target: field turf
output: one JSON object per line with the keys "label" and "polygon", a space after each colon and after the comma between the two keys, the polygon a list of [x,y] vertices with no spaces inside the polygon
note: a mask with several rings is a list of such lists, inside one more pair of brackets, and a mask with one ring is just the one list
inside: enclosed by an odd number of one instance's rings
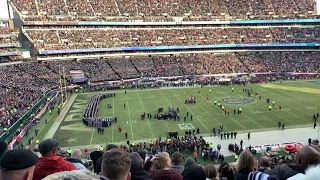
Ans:
{"label": "field turf", "polygon": [[[277,122],[281,121],[287,128],[301,126],[312,126],[313,121],[312,117],[314,113],[320,112],[320,81],[314,80],[312,81],[292,81],[261,84],[246,85],[246,88],[254,90],[250,98],[243,90],[242,92],[243,85],[227,86],[220,86],[173,88],[134,90],[127,90],[127,95],[122,91],[116,91],[116,97],[102,100],[99,106],[99,117],[114,116],[118,118],[118,122],[105,129],[104,135],[98,134],[96,128],[87,127],[83,124],[81,119],[83,111],[92,95],[103,92],[88,93],[78,94],[73,104],[67,113],[60,126],[52,138],[59,139],[62,147],[87,146],[97,144],[105,144],[113,142],[123,143],[126,141],[124,133],[128,132],[128,139],[135,142],[144,141],[148,139],[156,139],[160,136],[165,137],[170,131],[177,131],[181,137],[186,131],[182,128],[190,127],[199,128],[202,135],[210,135],[212,132],[212,128],[223,124],[226,131],[233,131],[235,130],[245,132],[277,128]],[[143,112],[156,114],[158,107],[164,107],[164,112],[168,112],[167,107],[180,107],[180,121],[169,120],[165,121],[152,119],[141,120],[141,115]],[[215,99],[231,111],[229,116],[213,104]],[[197,104],[185,104],[184,101],[189,95],[195,95]],[[276,102],[271,112],[268,109],[269,104],[264,101],[268,97]],[[237,109],[241,107],[243,109],[242,114],[233,115],[233,109]],[[189,112],[189,116],[185,125],[182,118]],[[117,128],[120,124],[123,128],[122,133],[118,132]],[[261,100],[255,96],[255,93],[262,94]],[[109,103],[113,105],[112,109],[106,108]],[[283,109],[279,110],[279,103],[283,104]],[[193,121],[189,120],[192,113]],[[234,87],[234,92],[230,92],[232,87]],[[197,90],[201,90],[199,95]],[[209,100],[205,99],[208,95]],[[125,102],[126,108],[123,107]]]}

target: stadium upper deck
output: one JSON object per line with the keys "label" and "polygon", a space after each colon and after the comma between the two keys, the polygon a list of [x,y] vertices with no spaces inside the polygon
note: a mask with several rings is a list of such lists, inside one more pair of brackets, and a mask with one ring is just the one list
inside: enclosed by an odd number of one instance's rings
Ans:
{"label": "stadium upper deck", "polygon": [[18,37],[19,31],[18,29],[14,29],[7,27],[5,23],[0,22],[0,63],[7,62],[17,61],[17,57],[20,53],[18,49],[19,46],[20,48],[20,42],[19,44]]}
{"label": "stadium upper deck", "polygon": [[182,18],[189,21],[209,20],[207,21],[216,20],[252,19],[299,19],[314,18],[316,14],[315,11],[315,0],[106,0],[74,0],[70,1],[64,0],[8,0],[19,13],[25,21],[132,21],[136,20],[147,21],[175,21]]}
{"label": "stadium upper deck", "polygon": [[39,51],[48,50],[86,49],[89,48],[109,48],[132,47],[168,46],[210,45],[232,44],[277,43],[312,43],[319,42],[320,39],[319,26],[280,26],[274,27],[221,27],[217,28],[209,27],[198,27],[154,28],[79,28],[75,27],[71,29],[55,28],[57,29],[25,29],[26,34],[36,46]]}

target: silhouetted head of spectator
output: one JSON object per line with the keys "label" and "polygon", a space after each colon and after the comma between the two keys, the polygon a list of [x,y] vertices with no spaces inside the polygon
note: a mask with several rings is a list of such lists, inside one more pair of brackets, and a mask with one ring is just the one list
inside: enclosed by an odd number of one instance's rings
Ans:
{"label": "silhouetted head of spectator", "polygon": [[37,163],[39,159],[34,153],[28,150],[24,149],[17,149],[5,153],[0,160],[0,179],[7,180],[32,180],[35,166]]}
{"label": "silhouetted head of spectator", "polygon": [[243,151],[240,155],[237,163],[237,167],[236,170],[238,171],[244,168],[247,168],[251,170],[252,171],[254,170],[255,164],[255,159],[251,152],[249,151]]}
{"label": "silhouetted head of spectator", "polygon": [[61,148],[63,149],[60,149],[58,155],[59,153],[59,156],[65,159],[66,158],[69,156],[67,150],[65,148]]}
{"label": "silhouetted head of spectator", "polygon": [[108,144],[106,147],[106,151],[116,148],[117,148],[117,145],[113,144]]}
{"label": "silhouetted head of spectator", "polygon": [[176,152],[172,154],[172,163],[175,164],[180,164],[182,161],[182,154],[180,152]]}
{"label": "silhouetted head of spectator", "polygon": [[229,180],[235,180],[235,178],[233,170],[232,170],[227,162],[222,162],[224,163],[221,163],[218,170],[219,174],[219,179],[227,178],[225,179]]}
{"label": "silhouetted head of spectator", "polygon": [[96,145],[94,148],[94,151],[100,151],[100,145]]}
{"label": "silhouetted head of spectator", "polygon": [[295,162],[298,164],[307,165],[315,165],[319,163],[320,159],[319,153],[312,147],[310,146],[305,146],[301,148],[300,148],[295,158]]}
{"label": "silhouetted head of spectator", "polygon": [[211,164],[207,164],[204,168],[205,173],[207,178],[210,179],[211,179],[215,180],[217,177],[217,172],[215,166]]}
{"label": "silhouetted head of spectator", "polygon": [[74,149],[71,154],[71,158],[81,159],[82,153],[83,152],[79,149]]}
{"label": "silhouetted head of spectator", "polygon": [[58,149],[59,143],[57,140],[53,139],[46,139],[41,142],[40,142],[39,146],[39,150],[41,154],[44,158],[54,154],[57,154],[58,153]]}
{"label": "silhouetted head of spectator", "polygon": [[188,158],[186,161],[184,166],[185,168],[191,165],[192,165],[196,164],[193,158]]}
{"label": "silhouetted head of spectator", "polygon": [[132,160],[131,163],[131,167],[130,172],[135,171],[139,171],[143,170],[143,161],[139,154],[137,152],[133,152],[129,154],[131,155],[130,156]]}
{"label": "silhouetted head of spectator", "polygon": [[103,176],[104,176],[111,180],[125,180],[130,179],[131,158],[127,152],[119,149],[118,148],[114,148],[112,149],[107,151],[103,154],[101,166],[102,166],[101,171]]}
{"label": "silhouetted head of spectator", "polygon": [[271,166],[271,161],[270,157],[266,156],[267,155],[262,155],[261,157],[260,155],[259,162],[259,166],[265,168],[270,168]]}
{"label": "silhouetted head of spectator", "polygon": [[147,151],[145,150],[142,150],[138,151],[138,153],[143,160],[145,160],[147,153]]}
{"label": "silhouetted head of spectator", "polygon": [[8,146],[6,142],[2,140],[0,140],[0,157],[8,150]]}

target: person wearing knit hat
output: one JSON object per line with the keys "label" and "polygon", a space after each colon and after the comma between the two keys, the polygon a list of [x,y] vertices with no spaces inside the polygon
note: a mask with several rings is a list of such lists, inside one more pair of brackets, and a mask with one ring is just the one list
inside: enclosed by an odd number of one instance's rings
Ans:
{"label": "person wearing knit hat", "polygon": [[35,166],[38,162],[39,158],[32,152],[28,150],[24,149],[17,149],[4,153],[0,160],[0,179],[7,180],[29,180],[33,179],[33,175],[35,167]]}
{"label": "person wearing knit hat", "polygon": [[143,168],[143,160],[139,154],[140,153],[134,152],[130,153],[131,160],[131,166],[130,170],[131,174],[131,180],[138,180],[145,179],[149,179],[148,177],[148,173]]}
{"label": "person wearing knit hat", "polygon": [[61,148],[58,153],[58,155],[64,159],[66,159],[68,157],[68,153],[66,149],[65,148]]}
{"label": "person wearing knit hat", "polygon": [[66,161],[61,157],[57,155],[58,151],[59,142],[57,140],[53,139],[44,139],[39,145],[39,150],[42,156],[42,157],[36,165],[36,168],[35,168],[33,180],[38,180],[42,179],[47,176],[54,173],[64,171],[69,171],[76,170],[75,166],[70,162]]}
{"label": "person wearing knit hat", "polygon": [[0,140],[0,159],[2,155],[7,151],[8,151],[8,146],[6,142],[2,140]]}

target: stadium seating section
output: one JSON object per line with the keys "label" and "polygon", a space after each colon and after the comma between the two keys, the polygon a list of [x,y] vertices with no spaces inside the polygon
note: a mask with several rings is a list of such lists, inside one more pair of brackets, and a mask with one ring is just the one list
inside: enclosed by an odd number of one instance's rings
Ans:
{"label": "stadium seating section", "polygon": [[[15,52],[18,54],[19,54],[19,52],[18,48],[15,48],[19,45],[18,36],[19,30],[17,29],[12,29],[5,26],[0,26],[0,54],[12,53]],[[16,61],[19,59],[15,56],[2,56],[1,54],[0,59],[0,63],[3,63]],[[9,45],[13,45],[16,47],[7,47]],[[5,47],[3,47],[4,45]]]}
{"label": "stadium seating section", "polygon": [[182,28],[134,28],[97,29],[83,28],[72,28],[55,30],[53,29],[26,29],[25,31],[34,42],[39,50],[79,49],[92,48],[132,47],[170,45],[175,45],[179,46],[186,45],[200,45],[223,44],[240,44],[263,43],[310,43],[319,42],[320,36],[319,27],[308,27],[304,26],[288,27],[252,27],[240,28],[236,27],[220,28],[207,27],[189,28],[188,27]]}
{"label": "stadium seating section", "polygon": [[183,17],[187,20],[206,20],[219,19],[223,20],[238,19],[266,19],[299,18],[307,18],[314,17],[315,11],[315,2],[308,0],[294,0],[290,1],[278,0],[193,0],[159,0],[155,1],[149,0],[110,0],[106,1],[102,0],[76,0],[72,1],[58,0],[52,0],[48,1],[42,0],[11,0],[19,12],[24,15],[24,19],[28,21],[73,21],[77,20],[88,21],[129,21],[133,20],[156,21],[173,21],[175,17]]}

